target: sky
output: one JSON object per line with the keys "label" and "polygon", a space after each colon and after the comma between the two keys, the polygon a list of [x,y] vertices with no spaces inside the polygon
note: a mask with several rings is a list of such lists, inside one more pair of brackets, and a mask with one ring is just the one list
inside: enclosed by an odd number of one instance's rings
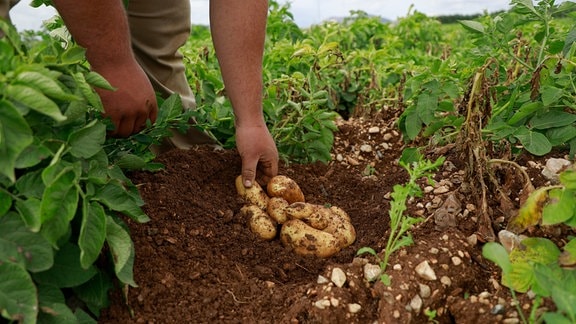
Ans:
{"label": "sky", "polygon": [[[422,0],[404,1],[380,0],[279,0],[280,3],[290,2],[295,21],[299,26],[304,28],[330,18],[349,16],[350,10],[361,10],[371,14],[392,20],[407,15],[410,5],[414,4],[414,9],[430,16],[456,14],[473,14],[485,11],[492,12],[509,8],[509,0]],[[53,8],[45,7],[33,8],[29,6],[30,0],[22,0],[10,13],[13,22],[19,30],[38,29],[42,26],[42,21],[52,17],[55,13]],[[192,24],[209,24],[208,13],[209,0],[190,0],[192,8]]]}

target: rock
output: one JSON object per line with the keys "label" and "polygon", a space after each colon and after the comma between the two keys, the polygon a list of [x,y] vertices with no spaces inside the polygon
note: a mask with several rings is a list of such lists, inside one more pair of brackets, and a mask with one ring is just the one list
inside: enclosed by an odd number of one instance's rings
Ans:
{"label": "rock", "polygon": [[372,127],[370,127],[368,131],[368,133],[372,134],[376,134],[380,132],[380,128],[376,126]]}
{"label": "rock", "polygon": [[558,183],[558,175],[564,170],[571,165],[570,161],[565,159],[551,158],[547,162],[544,168],[541,173],[544,176],[548,179],[553,183]]}
{"label": "rock", "polygon": [[520,237],[514,233],[506,230],[501,230],[498,234],[498,238],[500,242],[505,249],[509,253],[514,249],[519,247],[521,243],[520,244],[521,241]]}
{"label": "rock", "polygon": [[459,257],[455,256],[451,258],[452,262],[455,266],[459,266],[462,262],[462,261]]}
{"label": "rock", "polygon": [[337,267],[332,270],[331,279],[331,281],[338,287],[343,287],[347,279],[345,274],[343,270]]}
{"label": "rock", "polygon": [[447,198],[441,206],[441,207],[434,211],[434,219],[435,223],[440,230],[452,227],[456,227],[456,218],[458,214],[462,211],[462,207],[461,203],[454,193],[451,193]]}
{"label": "rock", "polygon": [[364,277],[367,281],[371,282],[375,280],[382,274],[382,270],[379,265],[375,265],[369,263],[364,265],[363,269]]}
{"label": "rock", "polygon": [[416,313],[420,313],[420,312],[422,308],[423,302],[422,298],[418,295],[415,295],[410,302],[409,306],[410,306],[412,310]]}
{"label": "rock", "polygon": [[433,191],[434,194],[442,194],[446,193],[450,191],[450,188],[448,186],[444,185],[443,185],[436,188]]}
{"label": "rock", "polygon": [[442,276],[440,280],[440,282],[444,285],[448,287],[451,286],[452,282],[451,279],[447,276]]}
{"label": "rock", "polygon": [[361,145],[360,150],[360,151],[365,152],[367,153],[372,152],[372,146],[368,144],[363,144],[365,145]]}
{"label": "rock", "polygon": [[423,298],[427,298],[431,296],[431,290],[430,286],[424,284],[420,284],[419,282],[419,286],[420,290],[419,295]]}
{"label": "rock", "polygon": [[339,305],[339,301],[340,302],[337,298],[333,297],[332,298],[331,296],[330,301],[331,306],[336,307],[340,306]]}
{"label": "rock", "polygon": [[329,280],[325,277],[321,275],[319,275],[317,279],[317,283],[320,284],[325,284],[329,282]]}
{"label": "rock", "polygon": [[356,303],[350,303],[352,304],[348,304],[348,310],[349,312],[355,314],[353,313],[358,313],[361,309],[361,305],[360,305]]}
{"label": "rock", "polygon": [[504,314],[505,312],[505,306],[500,304],[496,304],[491,310],[491,314],[495,315]]}
{"label": "rock", "polygon": [[424,261],[422,262],[416,266],[415,271],[420,278],[431,281],[437,280],[437,278],[435,272],[430,266],[428,262],[429,261]]}
{"label": "rock", "polygon": [[331,306],[331,304],[329,300],[325,299],[323,299],[316,301],[314,304],[315,307],[319,309],[324,309]]}

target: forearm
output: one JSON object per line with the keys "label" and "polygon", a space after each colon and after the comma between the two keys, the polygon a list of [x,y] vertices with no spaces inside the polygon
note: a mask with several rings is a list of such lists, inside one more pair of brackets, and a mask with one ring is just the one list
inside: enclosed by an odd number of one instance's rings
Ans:
{"label": "forearm", "polygon": [[262,99],[262,65],[268,5],[267,0],[210,0],[210,16],[213,41],[227,92],[232,104],[236,118],[236,126],[263,126]]}
{"label": "forearm", "polygon": [[106,67],[123,64],[128,61],[134,62],[134,56],[131,48],[129,28],[125,11],[121,0],[53,0],[54,5],[65,22],[68,29],[77,43],[87,49],[86,56],[91,65],[95,70],[99,70],[102,66]]}

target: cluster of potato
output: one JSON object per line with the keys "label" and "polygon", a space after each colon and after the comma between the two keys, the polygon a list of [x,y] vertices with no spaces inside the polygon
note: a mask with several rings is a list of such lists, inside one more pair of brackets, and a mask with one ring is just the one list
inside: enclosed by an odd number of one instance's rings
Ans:
{"label": "cluster of potato", "polygon": [[264,240],[271,240],[276,237],[280,227],[280,238],[283,244],[292,248],[299,255],[312,255],[323,258],[331,256],[353,243],[356,238],[356,232],[347,213],[339,207],[333,206],[329,207],[305,202],[304,195],[297,183],[288,177],[279,175],[270,180],[266,187],[266,192],[257,182],[250,188],[244,188],[241,176],[237,176],[235,185],[238,193],[243,199],[246,204],[240,210],[241,215],[249,219],[250,230]]}

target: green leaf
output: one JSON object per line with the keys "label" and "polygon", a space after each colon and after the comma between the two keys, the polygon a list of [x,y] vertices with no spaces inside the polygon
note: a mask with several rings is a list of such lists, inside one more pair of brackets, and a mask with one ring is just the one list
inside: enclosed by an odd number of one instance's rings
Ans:
{"label": "green leaf", "polygon": [[37,145],[33,143],[26,148],[18,157],[15,163],[15,168],[24,169],[32,167],[37,165],[46,159],[52,156],[50,149],[43,145]]}
{"label": "green leaf", "polygon": [[511,118],[506,121],[510,125],[514,125],[533,115],[533,114],[542,109],[543,109],[543,106],[541,102],[537,101],[534,102],[530,101],[528,102],[523,104],[514,114]]}
{"label": "green leaf", "polygon": [[545,323],[564,324],[572,324],[575,322],[570,320],[561,314],[559,313],[558,313],[547,312],[542,315],[542,319],[543,319]]}
{"label": "green leaf", "polygon": [[576,320],[576,291],[569,291],[564,289],[560,286],[555,286],[552,290],[552,299],[559,310],[564,312],[573,324]]}
{"label": "green leaf", "polygon": [[38,302],[36,292],[36,287],[29,274],[25,269],[18,265],[10,262],[0,262],[0,293],[0,307],[2,316],[10,320],[18,321],[23,324],[32,323],[36,323],[36,319],[38,312]]}
{"label": "green leaf", "polygon": [[70,93],[64,91],[57,81],[54,80],[50,77],[42,73],[35,71],[24,71],[19,73],[14,80],[14,84],[18,84],[31,87],[41,92],[48,97],[64,101],[70,101],[79,100],[80,98]]}
{"label": "green leaf", "polygon": [[46,271],[34,274],[34,280],[42,284],[53,285],[60,288],[69,288],[78,286],[85,283],[98,273],[94,267],[90,267],[87,269],[83,269],[80,264],[80,248],[72,243],[65,243],[55,255],[53,267]]}
{"label": "green leaf", "polygon": [[49,269],[53,264],[53,251],[49,244],[42,236],[27,229],[23,222],[16,213],[11,212],[0,219],[0,263],[10,261],[18,264],[32,272],[37,272]]}
{"label": "green leaf", "polygon": [[525,129],[526,128],[521,128],[520,131],[515,133],[514,136],[519,140],[526,150],[532,154],[539,156],[542,156],[550,152],[552,148],[552,146],[550,142],[543,134]]}
{"label": "green leaf", "polygon": [[7,96],[13,100],[18,102],[40,113],[50,117],[56,121],[60,122],[66,120],[66,118],[55,103],[41,92],[32,87],[15,84],[7,85],[4,90]]}
{"label": "green leaf", "polygon": [[503,280],[503,284],[513,289],[518,292],[524,293],[527,292],[535,281],[534,271],[531,265],[525,262],[520,263],[514,263],[508,277],[509,281],[507,282]]}
{"label": "green leaf", "polygon": [[106,226],[106,240],[110,248],[114,263],[115,273],[120,281],[133,287],[137,287],[137,286],[133,278],[133,267],[135,252],[133,243],[128,232],[123,227],[116,223],[112,217],[108,216]]}
{"label": "green leaf", "polygon": [[576,190],[576,169],[568,169],[559,174],[559,178],[560,182],[568,189],[572,190]]}
{"label": "green leaf", "polygon": [[[40,207],[40,216],[42,224],[41,232],[53,246],[57,246],[58,240],[70,230],[70,222],[74,217],[78,208],[79,192],[76,184],[78,181],[76,172],[71,167],[67,167],[45,188]],[[46,168],[44,171],[50,170]]]}
{"label": "green leaf", "polygon": [[417,110],[409,110],[411,111],[407,111],[407,114],[405,119],[405,123],[406,133],[409,138],[409,139],[413,140],[417,137],[420,132],[422,128],[422,122],[418,113]]}
{"label": "green leaf", "polygon": [[563,95],[565,90],[551,86],[542,86],[541,91],[540,89],[543,104],[547,107],[556,104],[560,99]]}
{"label": "green leaf", "polygon": [[5,191],[0,188],[0,218],[6,214],[11,208],[12,204],[12,198],[9,193]]}
{"label": "green leaf", "polygon": [[115,287],[106,272],[100,270],[97,275],[96,275],[84,284],[73,289],[76,296],[85,303],[91,312],[97,316],[99,316],[101,310],[110,306],[109,291]]}
{"label": "green leaf", "polygon": [[576,120],[576,114],[573,114],[555,110],[547,112],[543,114],[539,114],[530,119],[530,125],[535,129],[545,129],[570,125]]}
{"label": "green leaf", "polygon": [[98,120],[94,120],[82,128],[75,131],[68,137],[68,143],[70,146],[70,152],[74,157],[89,159],[101,150],[103,149],[103,145],[106,139],[106,126]]}
{"label": "green leaf", "polygon": [[483,34],[485,33],[485,29],[483,24],[479,22],[470,20],[459,20],[458,22],[462,25],[468,30],[473,32]]}
{"label": "green leaf", "polygon": [[15,207],[19,214],[22,219],[28,228],[33,232],[39,232],[41,227],[41,218],[40,214],[41,206],[41,200],[32,197],[25,200],[17,200]]}
{"label": "green leaf", "polygon": [[497,243],[493,242],[487,242],[482,249],[482,255],[487,259],[493,262],[499,266],[502,270],[504,275],[508,275],[512,270],[512,265],[510,262],[508,254],[505,248],[501,245]]}
{"label": "green leaf", "polygon": [[553,189],[548,192],[548,203],[544,207],[542,213],[542,225],[553,225],[562,223],[574,216],[574,206],[576,206],[576,197],[573,191],[564,189]]}
{"label": "green leaf", "polygon": [[65,323],[75,324],[77,323],[77,319],[71,309],[66,305],[66,301],[63,293],[57,287],[49,285],[38,285],[38,298],[41,311],[38,316],[38,322],[41,323],[67,324]]}
{"label": "green leaf", "polygon": [[33,141],[32,131],[26,121],[12,104],[4,100],[0,100],[0,157],[0,174],[6,176],[13,182],[15,181],[15,174],[14,169],[19,156]]}
{"label": "green leaf", "polygon": [[101,203],[111,209],[125,214],[140,222],[145,222],[149,221],[148,216],[141,209],[142,202],[131,195],[119,183],[111,182],[103,186],[100,186],[98,191],[94,195],[92,199]]}
{"label": "green leaf", "polygon": [[78,240],[78,244],[81,250],[80,258],[82,267],[85,269],[89,268],[99,256],[103,247],[106,235],[106,215],[102,206],[97,203],[93,203],[89,204],[85,199],[82,204],[84,205],[81,226]]}
{"label": "green leaf", "polygon": [[85,79],[87,83],[95,87],[101,88],[102,89],[114,91],[115,89],[106,79],[99,74],[93,71],[89,72],[85,74]]}

